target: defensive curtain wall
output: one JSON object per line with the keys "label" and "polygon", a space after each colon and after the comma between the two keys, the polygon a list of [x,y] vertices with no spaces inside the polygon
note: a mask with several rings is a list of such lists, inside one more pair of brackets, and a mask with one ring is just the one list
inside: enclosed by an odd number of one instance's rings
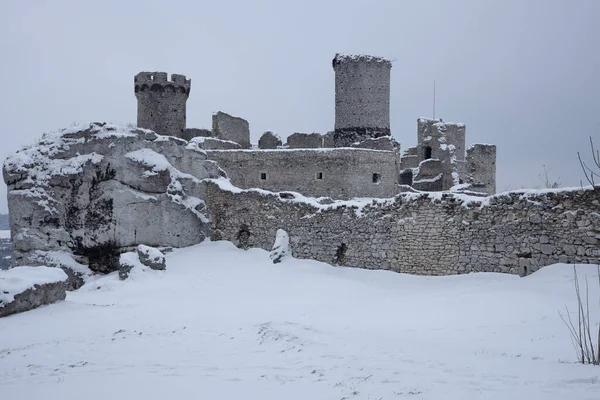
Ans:
{"label": "defensive curtain wall", "polygon": [[296,191],[309,196],[320,197],[325,196],[337,199],[349,199],[355,197],[391,197],[399,193],[398,180],[398,169],[399,159],[396,152],[365,149],[344,148],[340,149],[241,150],[206,150],[208,159],[218,162],[219,166],[225,171],[234,185],[246,189],[259,187],[268,190],[278,191],[287,190]]}
{"label": "defensive curtain wall", "polygon": [[353,267],[391,270],[404,273],[435,275],[466,273],[474,271],[502,272],[525,275],[545,266],[558,262],[571,263],[600,263],[600,189],[539,192],[512,192],[485,198],[476,198],[450,193],[403,193],[391,199],[379,199],[361,207],[355,202],[339,202],[323,205],[294,193],[273,193],[260,190],[239,190],[217,180],[209,183],[206,200],[211,220],[211,236],[213,240],[228,240],[243,248],[258,247],[268,250],[272,248],[277,228],[288,231],[293,256]]}

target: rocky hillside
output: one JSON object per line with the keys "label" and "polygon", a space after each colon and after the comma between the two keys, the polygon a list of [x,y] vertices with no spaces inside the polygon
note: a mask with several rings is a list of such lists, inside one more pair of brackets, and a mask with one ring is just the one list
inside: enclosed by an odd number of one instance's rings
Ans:
{"label": "rocky hillside", "polygon": [[161,246],[183,247],[199,243],[208,235],[209,227],[204,200],[205,187],[201,179],[221,177],[223,173],[215,162],[207,160],[206,154],[194,143],[172,137],[161,136],[149,130],[95,123],[44,135],[38,144],[22,150],[7,159],[4,164],[3,176],[8,188],[8,202],[13,225],[14,265],[52,265],[65,254],[72,254],[79,263],[89,266],[92,271],[105,273],[118,269],[118,257],[121,252],[138,244]]}

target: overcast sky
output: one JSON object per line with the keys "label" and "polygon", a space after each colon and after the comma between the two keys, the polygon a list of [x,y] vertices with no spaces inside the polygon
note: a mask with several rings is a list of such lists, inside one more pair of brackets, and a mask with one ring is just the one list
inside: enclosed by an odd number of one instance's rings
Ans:
{"label": "overcast sky", "polygon": [[[211,113],[220,110],[249,120],[254,143],[266,129],[285,137],[294,132],[328,132],[334,125],[334,74],[330,62],[336,52],[369,54],[387,57],[393,61],[391,84],[391,131],[404,149],[416,144],[416,118],[432,116],[432,81],[437,83],[436,117],[467,124],[467,143],[492,143],[497,145],[497,191],[543,185],[539,176],[546,164],[552,180],[560,179],[564,186],[578,186],[582,175],[576,153],[582,150],[588,157],[590,135],[600,148],[600,3],[596,0],[451,0],[390,1],[265,0],[165,1],[1,0],[0,5],[0,75],[4,81],[0,105],[0,156],[2,160],[23,146],[31,144],[44,132],[91,121],[136,122],[136,101],[133,91],[133,76],[140,71],[161,71],[184,74],[193,80],[187,115],[188,127],[211,127]],[[0,185],[0,212],[6,212],[6,185]]]}

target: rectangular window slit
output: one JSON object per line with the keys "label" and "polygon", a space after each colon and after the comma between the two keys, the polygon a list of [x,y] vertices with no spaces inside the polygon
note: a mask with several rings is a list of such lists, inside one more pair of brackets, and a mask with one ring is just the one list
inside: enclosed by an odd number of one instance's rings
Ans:
{"label": "rectangular window slit", "polygon": [[260,175],[260,179],[262,180],[266,180],[267,178],[267,174],[265,172],[261,172]]}
{"label": "rectangular window slit", "polygon": [[318,180],[322,180],[323,178],[323,173],[321,172],[317,172],[316,175],[316,179]]}

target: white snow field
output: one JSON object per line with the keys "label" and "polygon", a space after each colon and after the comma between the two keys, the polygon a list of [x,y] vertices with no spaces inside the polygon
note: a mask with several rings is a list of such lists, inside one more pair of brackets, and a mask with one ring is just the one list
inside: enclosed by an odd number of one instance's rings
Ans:
{"label": "white snow field", "polygon": [[8,230],[0,230],[0,239],[9,239],[11,238],[10,231]]}
{"label": "white snow field", "polygon": [[[575,311],[572,265],[554,265],[525,278],[489,273],[442,277],[409,276],[391,272],[335,267],[309,260],[284,259],[281,264],[272,264],[267,251],[255,249],[243,252],[228,242],[209,242],[172,252],[167,257],[167,271],[133,269],[128,281],[119,281],[116,273],[95,279],[60,303],[0,319],[0,399],[259,399],[263,400],[354,399],[528,399],[600,399],[600,367],[577,365],[568,332],[557,313],[566,306]],[[587,274],[590,285],[591,311],[596,321],[600,320],[598,279],[595,265],[577,267],[582,280]]]}

